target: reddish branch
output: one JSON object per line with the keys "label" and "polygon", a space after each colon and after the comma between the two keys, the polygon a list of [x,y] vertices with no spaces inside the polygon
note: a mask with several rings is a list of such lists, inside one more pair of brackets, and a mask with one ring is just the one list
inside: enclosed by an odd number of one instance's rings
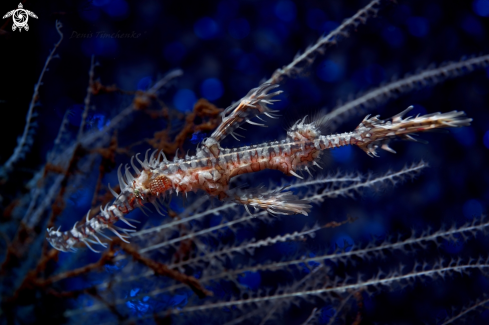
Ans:
{"label": "reddish branch", "polygon": [[[99,198],[98,194],[102,186],[102,180],[107,171],[111,171],[115,166],[115,156],[117,149],[118,145],[117,138],[114,134],[108,147],[109,148],[99,148],[95,151],[102,156],[102,160],[99,166],[99,174],[91,205],[92,209],[96,206],[97,202],[99,202]],[[107,191],[106,196],[102,200],[102,204],[110,202],[113,198],[112,194]]]}
{"label": "reddish branch", "polygon": [[[186,116],[185,120],[185,124],[181,130],[175,138],[176,139],[171,140],[169,135],[170,131],[170,127],[164,130],[155,133],[154,138],[147,141],[153,148],[163,150],[165,154],[169,155],[171,157],[179,148],[183,153],[183,145],[190,135],[196,132],[205,132],[214,130],[220,123],[220,119],[219,114],[223,111],[205,99],[200,99],[194,106],[193,111]],[[200,124],[198,120],[201,120]]]}
{"label": "reddish branch", "polygon": [[132,256],[134,260],[146,266],[155,272],[156,275],[160,275],[165,276],[171,278],[188,286],[196,293],[199,298],[203,298],[206,296],[212,296],[213,294],[201,285],[196,278],[181,273],[175,270],[169,268],[165,265],[148,258],[141,256],[133,245],[125,244],[127,243],[120,242],[119,244],[122,249],[128,254]]}
{"label": "reddish branch", "polygon": [[352,217],[348,215],[346,220],[340,222],[332,221],[328,223],[321,227],[324,228],[335,228],[347,223],[352,223],[358,219],[353,217]]}
{"label": "reddish branch", "polygon": [[[47,255],[43,257],[36,268],[28,273],[23,282],[11,298],[6,300],[10,303],[23,304],[30,303],[37,289],[43,289],[47,293],[58,295],[62,293],[55,293],[52,289],[53,284],[62,280],[79,276],[102,268],[107,264],[112,264],[118,248],[125,252],[133,258],[133,260],[146,266],[152,270],[157,275],[169,277],[188,286],[199,297],[212,296],[212,293],[203,287],[196,278],[183,274],[149,258],[142,256],[138,253],[136,248],[123,242],[118,239],[114,239],[111,243],[110,247],[104,252],[98,261],[80,268],[58,274],[45,279],[40,278],[40,274],[45,268],[48,262],[57,257],[58,251],[53,249],[49,251]],[[84,292],[66,292],[62,295],[77,295]]]}
{"label": "reddish branch", "polygon": [[[64,173],[64,175],[57,197],[52,205],[51,214],[48,221],[47,227],[50,228],[54,226],[56,218],[59,216],[64,209],[65,206],[64,197],[70,176],[74,174],[77,170],[78,161],[86,154],[86,150],[79,144],[75,149],[67,167]],[[45,177],[47,172],[45,171]]]}
{"label": "reddish branch", "polygon": [[[110,248],[103,253],[98,261],[76,269],[45,278],[44,275],[49,262],[57,260],[59,252],[48,247],[45,242],[43,252],[35,268],[28,272],[20,285],[11,297],[4,299],[3,303],[10,306],[25,305],[34,303],[39,291],[54,297],[65,298],[75,298],[82,294],[87,294],[105,303],[112,312],[121,320],[125,318],[120,315],[115,306],[103,300],[95,287],[78,290],[63,292],[57,291],[53,285],[59,281],[83,275],[101,269],[106,265],[114,262],[115,252],[120,249],[132,257],[134,261],[142,264],[151,269],[157,275],[169,277],[188,286],[201,298],[213,294],[207,290],[193,277],[183,274],[149,258],[140,255],[135,248],[122,242],[118,239],[114,239],[111,243]],[[72,176],[78,172],[78,163],[85,155],[96,153],[102,156],[97,184],[92,201],[92,206],[106,203],[113,199],[111,195],[99,196],[102,185],[103,176],[115,166],[115,154],[129,151],[118,147],[117,136],[115,133],[108,148],[99,148],[89,151],[79,145],[75,148],[66,168],[48,163],[44,166],[42,181],[51,173],[62,174],[63,178],[60,188],[53,202],[47,226],[54,226],[56,219],[63,211],[65,207],[64,199]],[[171,156],[179,148],[183,149],[184,144],[191,134],[198,131],[212,131],[220,122],[219,114],[223,111],[207,101],[202,99],[195,104],[193,111],[185,116],[185,124],[183,128],[174,139],[169,136],[170,129],[155,133],[155,138],[146,141],[156,148],[162,149]],[[8,246],[6,256],[0,268],[1,273],[12,272],[19,265],[33,241],[39,234],[35,231],[21,224],[15,237]],[[151,101],[159,99],[142,91],[128,92],[121,90],[115,86],[104,86],[98,80],[90,84],[93,95],[115,92],[134,95],[133,104],[135,110],[145,110],[151,117],[170,119],[170,111],[160,103],[162,108],[156,116],[148,109]],[[191,242],[189,247],[185,247],[185,251],[192,249]]]}

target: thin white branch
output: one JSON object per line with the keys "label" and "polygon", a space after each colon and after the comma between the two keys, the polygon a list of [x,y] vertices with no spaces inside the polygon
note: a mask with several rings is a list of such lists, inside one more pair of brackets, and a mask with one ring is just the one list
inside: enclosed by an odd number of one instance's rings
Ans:
{"label": "thin white branch", "polygon": [[463,317],[467,314],[489,303],[489,298],[481,301],[477,302],[470,307],[463,310],[461,312],[454,316],[448,319],[440,325],[445,325],[450,324],[459,319]]}
{"label": "thin white branch", "polygon": [[37,82],[34,87],[34,91],[30,102],[28,111],[26,117],[26,124],[23,133],[19,139],[18,137],[18,143],[12,155],[0,169],[0,175],[4,173],[8,173],[12,168],[15,163],[24,156],[26,150],[28,145],[32,142],[31,132],[32,120],[36,115],[34,111],[35,106],[39,98],[39,89],[42,84],[42,80],[46,71],[48,71],[48,66],[52,59],[56,58],[55,53],[57,50],[63,39],[63,34],[61,31],[62,23],[56,20],[56,29],[59,35],[59,39],[51,51],[46,60],[43,68]]}
{"label": "thin white branch", "polygon": [[91,58],[91,62],[89,72],[89,83],[87,88],[87,92],[84,101],[84,110],[83,110],[81,122],[77,137],[77,142],[79,142],[84,132],[84,129],[86,121],[90,107],[90,102],[91,96],[93,92],[93,86],[94,70],[95,66],[94,59],[94,55],[92,55]]}
{"label": "thin white branch", "polygon": [[344,22],[327,35],[319,38],[315,44],[306,49],[304,53],[296,56],[292,62],[282,68],[277,69],[273,74],[271,78],[264,83],[280,83],[285,75],[291,76],[292,75],[296,75],[303,69],[312,63],[316,54],[323,54],[326,48],[329,46],[335,45],[340,37],[347,37],[349,30],[356,28],[358,25],[363,24],[371,17],[375,17],[378,11],[378,7],[383,0],[373,0],[366,6],[360,10],[353,16],[343,21]]}
{"label": "thin white branch", "polygon": [[455,62],[449,62],[441,65],[437,68],[425,70],[419,73],[413,75],[409,75],[402,79],[378,87],[369,91],[353,100],[334,108],[331,112],[322,117],[323,120],[328,121],[330,129],[340,124],[347,118],[355,114],[365,113],[366,110],[376,107],[388,101],[398,97],[413,90],[435,85],[451,78],[459,77],[478,69],[482,69],[489,66],[489,54]]}
{"label": "thin white branch", "polygon": [[385,286],[404,281],[410,281],[425,277],[433,278],[439,276],[443,276],[448,273],[452,273],[457,272],[462,273],[472,269],[485,269],[489,268],[489,264],[485,261],[480,263],[461,265],[438,266],[431,269],[418,271],[414,270],[406,274],[398,274],[395,272],[384,278],[376,277],[366,281],[359,280],[354,283],[343,283],[330,287],[326,287],[318,289],[279,294],[262,297],[256,297],[243,300],[238,300],[200,305],[191,307],[184,307],[179,310],[173,310],[172,313],[176,314],[207,310],[218,308],[238,306],[248,304],[255,304],[280,299],[287,299],[296,297],[305,298],[308,296],[317,296],[332,293],[341,293],[359,290],[371,286],[378,287]]}
{"label": "thin white branch", "polygon": [[417,164],[414,164],[409,167],[406,167],[399,171],[394,173],[390,172],[387,173],[382,176],[374,178],[368,178],[364,181],[354,183],[351,185],[345,187],[333,188],[325,190],[321,193],[304,198],[312,203],[318,202],[322,202],[326,198],[334,198],[340,196],[352,196],[354,192],[356,192],[363,188],[373,188],[387,182],[393,183],[391,184],[394,185],[400,181],[407,177],[413,177],[419,173],[424,168],[428,167],[428,164],[422,161]]}

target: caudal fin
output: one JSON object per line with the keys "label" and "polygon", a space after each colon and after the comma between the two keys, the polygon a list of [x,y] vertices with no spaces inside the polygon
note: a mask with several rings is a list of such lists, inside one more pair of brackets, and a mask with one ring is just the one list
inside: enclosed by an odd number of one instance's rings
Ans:
{"label": "caudal fin", "polygon": [[464,111],[454,111],[443,113],[438,112],[420,116],[403,118],[406,113],[413,109],[412,105],[405,110],[389,119],[383,120],[379,119],[379,116],[371,117],[368,114],[355,130],[355,132],[362,140],[355,143],[370,156],[377,156],[376,149],[380,148],[389,152],[396,153],[388,145],[389,141],[395,137],[413,141],[418,141],[410,135],[441,128],[458,127],[469,126],[472,119],[466,117]]}

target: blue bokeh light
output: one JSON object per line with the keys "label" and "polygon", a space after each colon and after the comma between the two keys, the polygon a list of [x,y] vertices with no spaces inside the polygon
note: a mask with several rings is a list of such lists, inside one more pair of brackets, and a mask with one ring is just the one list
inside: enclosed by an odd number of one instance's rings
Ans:
{"label": "blue bokeh light", "polygon": [[[281,32],[283,32],[283,30],[281,30],[279,26],[281,24],[278,24],[274,26],[276,28],[267,28],[263,29],[258,33],[260,40],[271,45],[271,49],[275,46],[279,46],[281,43],[281,39],[283,39]],[[285,35],[286,37],[286,33],[285,31]]]}
{"label": "blue bokeh light", "polygon": [[93,7],[88,9],[84,8],[80,8],[78,11],[79,14],[82,19],[92,22],[97,20],[100,19],[101,13],[100,9],[95,7],[94,9]]}
{"label": "blue bokeh light", "polygon": [[238,281],[240,284],[248,288],[248,289],[255,290],[259,288],[261,283],[261,275],[257,272],[251,272],[249,271],[239,276]]}
{"label": "blue bokeh light", "polygon": [[218,35],[219,31],[219,27],[217,23],[212,19],[208,17],[204,17],[200,19],[194,24],[194,31],[197,36],[202,39],[206,40],[215,38]]}
{"label": "blue bokeh light", "polygon": [[440,198],[442,193],[442,189],[439,182],[437,181],[434,181],[430,182],[424,187],[422,191],[422,195],[425,201],[428,202],[432,202],[436,201]]}
{"label": "blue bokeh light", "polygon": [[169,303],[170,306],[174,306],[183,307],[188,303],[188,296],[186,295],[174,295],[171,299]]}
{"label": "blue bokeh light", "polygon": [[322,31],[326,34],[332,31],[338,27],[339,25],[340,24],[334,21],[327,21],[323,24]]}
{"label": "blue bokeh light", "polygon": [[[276,23],[278,24],[273,24],[272,27],[273,33],[275,38],[278,38],[278,41],[281,42],[285,41],[289,36],[290,32],[286,25],[282,23]],[[281,44],[283,43],[278,43]]]}
{"label": "blue bokeh light", "polygon": [[130,297],[135,297],[140,290],[140,288],[134,288],[136,289],[131,289],[130,292]]}
{"label": "blue bokeh light", "polygon": [[484,32],[483,27],[481,23],[477,18],[472,15],[466,15],[462,20],[461,25],[464,31],[465,31],[469,34],[476,36],[482,36]]}
{"label": "blue bokeh light", "polygon": [[129,11],[129,7],[128,3],[124,0],[111,0],[108,4],[104,6],[104,10],[107,14],[113,18],[120,19],[122,19],[128,16]]}
{"label": "blue bokeh light", "polygon": [[308,10],[307,15],[306,17],[308,26],[312,29],[318,30],[322,30],[325,23],[327,19],[325,13],[320,9],[314,8]]}
{"label": "blue bokeh light", "polygon": [[193,133],[190,142],[195,145],[203,141],[204,138],[208,136],[207,133],[198,131],[194,133]]}
{"label": "blue bokeh light", "polygon": [[219,79],[215,78],[210,78],[203,81],[200,88],[202,96],[211,101],[220,98],[223,94],[224,91],[222,82]]}
{"label": "blue bokeh light", "polygon": [[91,117],[90,122],[92,126],[96,126],[98,130],[102,130],[105,126],[109,125],[110,121],[111,120],[107,120],[106,122],[106,117],[102,114],[94,114],[92,118]]}
{"label": "blue bokeh light", "polygon": [[240,71],[244,73],[246,75],[253,75],[259,72],[260,70],[261,64],[258,58],[253,54],[248,54],[244,53],[240,55],[236,63],[235,68]]}
{"label": "blue bokeh light", "polygon": [[469,199],[471,200],[466,201],[463,206],[463,213],[464,217],[468,219],[472,219],[475,217],[480,217],[482,214],[482,206],[480,202],[478,200],[474,199]]}
{"label": "blue bokeh light", "polygon": [[476,14],[483,17],[489,17],[489,0],[474,0],[472,4],[473,9]]}
{"label": "blue bokeh light", "polygon": [[150,308],[149,304],[145,304],[140,301],[127,301],[125,304],[131,311],[134,315],[142,316],[143,315],[150,310]]}
{"label": "blue bokeh light", "polygon": [[455,137],[458,142],[463,145],[467,147],[473,146],[474,145],[476,140],[476,136],[474,131],[472,127],[465,127],[463,128],[455,128],[451,130]]}
{"label": "blue bokeh light", "polygon": [[[297,264],[302,268],[302,272],[308,274],[312,271],[311,270],[316,268],[320,266],[322,264],[316,261],[309,261],[308,260],[307,265],[304,263]],[[316,256],[314,253],[310,252],[308,255],[308,257],[312,258]]]}
{"label": "blue bokeh light", "polygon": [[223,0],[219,2],[217,9],[217,14],[222,17],[224,18],[229,17],[234,17],[238,11],[239,9],[239,4],[237,0]]}
{"label": "blue bokeh light", "polygon": [[486,148],[489,149],[489,130],[487,131],[486,131],[483,137],[483,142]]}
{"label": "blue bokeh light", "polygon": [[369,85],[376,85],[381,83],[385,78],[385,73],[384,68],[377,64],[372,64],[366,68],[364,72],[365,79]]}
{"label": "blue bokeh light", "polygon": [[275,6],[274,11],[276,16],[280,19],[285,22],[292,22],[296,17],[297,12],[296,5],[291,1],[287,0],[283,0],[278,2]]}
{"label": "blue bokeh light", "polygon": [[249,35],[250,29],[250,28],[249,24],[247,20],[242,18],[238,18],[230,22],[228,29],[229,34],[234,38],[237,39],[242,39]]}
{"label": "blue bokeh light", "polygon": [[91,4],[98,7],[103,6],[109,3],[110,2],[112,1],[110,0],[94,0],[90,2],[92,3]]}
{"label": "blue bokeh light", "polygon": [[333,239],[331,246],[332,250],[336,252],[348,252],[352,250],[354,243],[353,239],[349,236],[344,234],[337,234]]}
{"label": "blue bokeh light", "polygon": [[193,91],[188,89],[181,89],[176,92],[176,93],[173,98],[173,103],[175,107],[179,110],[183,112],[189,112],[193,110],[193,107],[197,100],[197,99]]}
{"label": "blue bokeh light", "polygon": [[377,239],[381,239],[385,238],[386,234],[386,228],[384,223],[376,221],[369,221],[362,226],[362,238],[368,240],[372,240],[372,238]]}
{"label": "blue bokeh light", "polygon": [[330,324],[331,322],[331,318],[335,316],[336,314],[336,309],[332,307],[334,306],[329,305],[331,306],[327,306],[321,309],[320,314],[318,318],[318,324]]}
{"label": "blue bokeh light", "polygon": [[112,38],[96,38],[92,38],[84,39],[81,45],[83,53],[87,56],[91,57],[92,55],[101,56],[107,57],[116,55],[118,52],[118,43],[116,39]]}
{"label": "blue bokeh light", "polygon": [[146,90],[150,87],[153,82],[151,77],[147,76],[142,78],[138,81],[137,88],[139,90]]}
{"label": "blue bokeh light", "polygon": [[[322,264],[316,261],[310,261],[306,263],[308,264],[308,266],[307,268],[304,264],[304,268],[303,270],[307,273],[309,273],[311,268],[312,269],[313,269],[320,266]],[[311,252],[307,255],[311,258],[317,256],[313,253]]]}
{"label": "blue bokeh light", "polygon": [[429,32],[429,23],[427,19],[423,17],[419,17],[413,16],[407,19],[408,31],[409,29],[410,34],[416,37],[425,37]]}
{"label": "blue bokeh light", "polygon": [[394,48],[398,48],[402,47],[405,41],[405,38],[403,32],[398,28],[394,26],[388,26],[382,30],[382,36],[385,41],[392,47]]}
{"label": "blue bokeh light", "polygon": [[186,53],[187,52],[185,47],[181,42],[175,41],[176,42],[169,43],[164,49],[164,55],[165,59],[174,64],[178,63],[185,57]]}
{"label": "blue bokeh light", "polygon": [[319,78],[324,81],[329,82],[333,82],[337,81],[341,79],[343,75],[343,70],[341,66],[335,62],[331,60],[324,60],[318,67],[316,71]]}

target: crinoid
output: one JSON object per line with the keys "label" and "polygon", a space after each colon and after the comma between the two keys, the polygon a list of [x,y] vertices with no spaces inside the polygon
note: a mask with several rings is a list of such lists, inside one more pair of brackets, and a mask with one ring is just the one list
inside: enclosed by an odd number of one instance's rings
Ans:
{"label": "crinoid", "polygon": [[[112,34],[78,26],[69,46],[80,46],[84,54],[64,54],[63,43],[58,42],[49,57],[33,94],[24,133],[15,151],[0,170],[7,221],[2,228],[9,241],[2,266],[3,309],[10,319],[30,323],[21,306],[36,306],[35,322],[62,319],[68,323],[287,324],[459,323],[486,324],[488,254],[483,202],[489,198],[486,185],[489,139],[487,119],[489,54],[460,57],[475,52],[489,53],[484,37],[488,31],[483,0],[461,5],[440,1],[424,2],[356,1],[354,9],[340,0],[328,3],[280,1],[238,2],[224,0],[217,3],[166,4],[142,3],[122,16],[124,6],[116,7],[117,0],[79,15],[97,25],[97,12],[128,27]],[[41,168],[33,165],[38,142],[48,137],[42,122],[49,120],[59,128]],[[76,101],[66,99],[64,93],[87,83],[77,75],[88,53],[91,57],[87,92]],[[67,70],[75,82],[48,90]],[[59,118],[43,118],[47,113],[35,105],[38,101],[58,112]],[[26,183],[25,169],[35,169],[33,180]],[[114,56],[123,65],[110,75]],[[137,35],[141,38],[99,37],[103,35]],[[159,78],[147,75],[166,70],[171,71]],[[49,62],[60,52],[59,67]],[[138,91],[124,91],[137,83]],[[294,51],[312,44],[294,57]],[[449,130],[442,135],[426,132]]]}

